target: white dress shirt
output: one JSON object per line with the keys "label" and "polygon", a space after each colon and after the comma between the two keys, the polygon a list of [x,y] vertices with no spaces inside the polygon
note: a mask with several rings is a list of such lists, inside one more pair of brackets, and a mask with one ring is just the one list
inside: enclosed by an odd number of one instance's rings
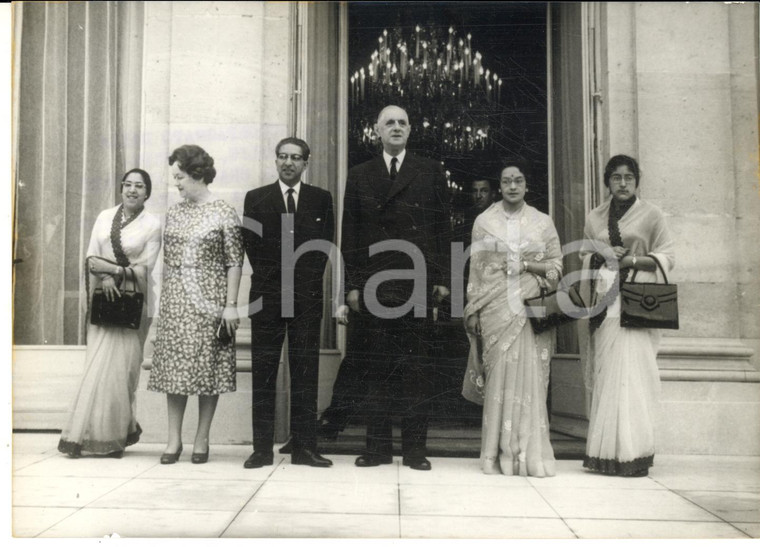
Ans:
{"label": "white dress shirt", "polygon": [[396,166],[397,172],[400,171],[401,166],[404,160],[405,155],[407,150],[403,149],[397,156],[393,156],[389,154],[385,151],[383,151],[383,157],[389,174],[390,174],[391,164],[392,157],[396,157],[398,161]]}

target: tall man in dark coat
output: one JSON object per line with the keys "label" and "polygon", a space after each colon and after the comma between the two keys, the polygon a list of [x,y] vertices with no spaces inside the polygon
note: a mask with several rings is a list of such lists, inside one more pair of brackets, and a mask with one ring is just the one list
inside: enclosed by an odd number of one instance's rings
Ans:
{"label": "tall man in dark coat", "polygon": [[253,270],[251,281],[249,312],[251,321],[252,351],[253,452],[243,466],[247,468],[256,468],[273,464],[273,447],[276,381],[281,353],[286,333],[288,338],[288,359],[291,381],[291,463],[328,468],[332,463],[317,452],[316,437],[320,329],[323,310],[323,277],[330,247],[334,239],[334,221],[332,197],[329,192],[302,182],[301,176],[308,164],[310,151],[306,142],[297,138],[285,138],[276,146],[276,164],[279,175],[278,181],[247,193],[244,206],[244,234],[245,250]]}
{"label": "tall man in dark coat", "polygon": [[367,367],[369,393],[367,397],[367,430],[366,451],[355,461],[358,467],[368,467],[392,462],[392,413],[394,396],[398,395],[402,420],[402,442],[403,464],[419,470],[429,470],[432,466],[425,456],[432,366],[428,358],[429,314],[434,300],[439,301],[448,295],[450,228],[444,171],[439,163],[407,153],[406,146],[411,130],[406,111],[398,106],[388,106],[380,112],[375,129],[383,144],[383,155],[351,169],[347,177],[342,226],[342,252],[345,264],[346,302],[354,312],[364,314],[371,344],[354,356],[358,365]]}

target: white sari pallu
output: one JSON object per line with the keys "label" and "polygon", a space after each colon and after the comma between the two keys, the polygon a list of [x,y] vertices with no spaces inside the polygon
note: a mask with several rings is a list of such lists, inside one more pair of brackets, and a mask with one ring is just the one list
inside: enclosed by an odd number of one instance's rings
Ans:
{"label": "white sari pallu", "polygon": [[[587,319],[579,324],[580,341],[589,409],[589,426],[584,467],[609,475],[638,476],[646,474],[654,459],[655,445],[653,422],[660,387],[659,372],[656,359],[661,335],[657,329],[625,328],[620,326],[620,295],[608,307],[605,319],[590,337]],[[674,262],[673,242],[661,210],[638,198],[618,222],[623,244],[636,256],[655,255],[666,271],[672,269]],[[609,201],[589,213],[584,232],[584,268],[588,269],[592,252],[601,251],[610,244],[608,225]],[[595,295],[590,294],[588,280],[584,281],[583,293],[587,302],[598,303],[615,282],[615,272],[602,265],[598,272]],[[657,272],[639,271],[636,278],[637,282],[663,282]]]}
{"label": "white sari pallu", "polygon": [[[471,347],[463,387],[463,397],[483,406],[481,465],[484,473],[543,477],[555,475],[555,460],[551,445],[546,401],[554,333],[551,329],[539,335],[534,334],[522,300],[539,295],[541,287],[551,288],[561,276],[562,260],[559,239],[551,218],[526,204],[518,211],[509,215],[499,201],[477,217],[473,229],[473,240],[469,281],[467,289],[468,303],[464,311],[465,319],[478,314],[482,336],[469,335]],[[511,273],[505,263],[514,266],[523,260],[548,264],[547,279],[525,272],[518,275]]]}

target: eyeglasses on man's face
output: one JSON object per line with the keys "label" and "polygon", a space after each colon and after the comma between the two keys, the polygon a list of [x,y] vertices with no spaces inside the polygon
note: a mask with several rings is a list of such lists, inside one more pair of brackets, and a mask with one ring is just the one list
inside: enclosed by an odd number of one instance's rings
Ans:
{"label": "eyeglasses on man's face", "polygon": [[280,153],[276,156],[278,160],[282,161],[286,161],[290,158],[293,162],[297,162],[304,161],[304,159],[303,155],[299,154],[292,154]]}

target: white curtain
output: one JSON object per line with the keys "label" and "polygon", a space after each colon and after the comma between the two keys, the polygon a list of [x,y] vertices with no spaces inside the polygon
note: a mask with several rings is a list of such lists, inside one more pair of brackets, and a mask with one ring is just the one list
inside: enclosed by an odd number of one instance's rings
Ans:
{"label": "white curtain", "polygon": [[92,227],[99,211],[117,204],[120,178],[126,170],[139,165],[143,21],[143,2],[28,2],[16,4],[14,39],[18,54],[14,72],[15,81],[14,116],[18,130],[14,140],[15,190],[14,293],[14,343],[21,345],[83,344],[84,316],[79,301],[82,280],[81,267]]}

